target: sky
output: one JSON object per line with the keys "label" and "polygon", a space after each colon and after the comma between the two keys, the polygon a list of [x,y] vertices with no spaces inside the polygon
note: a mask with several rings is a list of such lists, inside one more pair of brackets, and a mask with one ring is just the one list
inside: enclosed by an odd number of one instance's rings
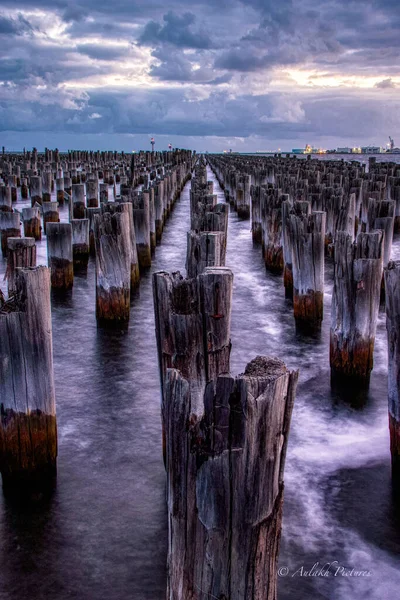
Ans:
{"label": "sky", "polygon": [[366,145],[386,145],[390,134],[400,147],[400,0],[171,0],[167,3],[151,0],[0,0],[0,144],[13,151],[26,147],[70,149],[114,149],[128,151],[150,148],[150,137],[155,136],[156,149],[166,149],[169,142],[175,147],[214,151],[231,150],[239,151],[288,150],[309,144],[323,148]]}

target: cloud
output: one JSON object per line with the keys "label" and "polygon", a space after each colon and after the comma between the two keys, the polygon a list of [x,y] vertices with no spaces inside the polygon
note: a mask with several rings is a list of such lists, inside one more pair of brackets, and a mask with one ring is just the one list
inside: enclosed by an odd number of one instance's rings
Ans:
{"label": "cloud", "polygon": [[19,36],[23,34],[32,30],[32,27],[28,21],[20,13],[14,18],[5,16],[0,14],[0,35],[14,35]]}
{"label": "cloud", "polygon": [[127,48],[123,46],[119,46],[96,44],[84,43],[86,44],[77,44],[76,51],[81,54],[84,54],[93,59],[108,61],[112,61],[121,57],[127,54]]}
{"label": "cloud", "polygon": [[196,20],[196,16],[190,12],[184,12],[181,16],[170,10],[163,18],[164,25],[154,21],[149,21],[144,28],[139,38],[139,43],[146,45],[155,46],[161,43],[170,44],[177,47],[201,49],[207,49],[212,47],[212,41],[207,33],[198,29],[194,31],[191,26],[195,24]]}
{"label": "cloud", "polygon": [[377,83],[373,86],[379,89],[392,89],[397,87],[395,83],[391,78],[386,78],[388,79],[384,79]]}

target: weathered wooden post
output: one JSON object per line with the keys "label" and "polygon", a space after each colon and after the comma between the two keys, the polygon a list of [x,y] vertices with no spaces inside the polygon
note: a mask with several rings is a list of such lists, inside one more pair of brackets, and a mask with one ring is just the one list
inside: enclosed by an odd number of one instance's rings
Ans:
{"label": "weathered wooden post", "polygon": [[0,211],[5,212],[12,212],[12,204],[11,189],[9,186],[1,185],[0,188]]}
{"label": "weathered wooden post", "polygon": [[134,223],[133,218],[133,207],[132,202],[123,202],[118,205],[118,212],[126,212],[128,216],[130,234],[131,246],[131,256],[130,260],[131,270],[131,290],[133,290],[139,285],[140,281],[140,273],[138,256],[137,251],[136,235]]}
{"label": "weathered wooden post", "polygon": [[284,265],[283,260],[282,231],[282,202],[283,200],[281,196],[270,195],[264,194],[261,198],[261,202],[263,225],[263,248],[265,265],[267,269],[274,273],[282,273]]}
{"label": "weathered wooden post", "polygon": [[52,482],[56,472],[57,434],[52,348],[52,331],[50,297],[50,272],[45,266],[32,269],[19,269],[16,278],[16,291],[13,302],[0,309],[0,396],[1,400],[0,423],[0,469],[3,481],[3,487],[6,492],[18,492],[25,488],[41,489]]}
{"label": "weathered wooden post", "polygon": [[379,306],[382,272],[383,234],[380,230],[369,233],[360,233],[353,245],[351,234],[337,232],[334,255],[335,270],[331,312],[330,357],[331,372],[333,380],[353,380],[361,384],[368,384],[371,371],[373,367],[373,353]]}
{"label": "weathered wooden post", "polygon": [[43,202],[51,202],[52,182],[52,172],[50,171],[45,171],[42,175],[42,196]]}
{"label": "weathered wooden post", "polygon": [[388,342],[388,406],[389,416],[390,446],[392,461],[392,474],[397,484],[400,484],[400,261],[390,261],[385,273],[386,323]]}
{"label": "weathered wooden post", "polygon": [[289,244],[292,250],[293,288],[293,297],[294,315],[297,328],[306,333],[313,333],[319,331],[322,323],[323,315],[324,267],[325,233],[326,212],[314,212],[310,215],[301,215],[291,214],[289,218]]}
{"label": "weathered wooden post", "polygon": [[148,194],[141,194],[133,198],[133,215],[136,237],[137,251],[140,269],[144,269],[151,266],[151,254],[150,231],[150,220],[149,199]]}
{"label": "weathered wooden post", "polygon": [[20,226],[20,214],[17,212],[0,212],[0,224],[1,244],[1,248],[3,257],[7,257],[7,241],[9,237],[21,237]]}
{"label": "weathered wooden post", "polygon": [[72,227],[70,223],[48,223],[46,231],[47,241],[48,265],[51,269],[51,284],[52,288],[60,290],[69,290],[73,285],[73,266],[72,243]]}
{"label": "weathered wooden post", "polygon": [[60,222],[58,207],[58,202],[56,201],[51,202],[43,201],[42,207],[43,213],[43,229],[46,233],[46,227],[47,223],[52,222]]}
{"label": "weathered wooden post", "polygon": [[42,229],[41,226],[41,222],[39,210],[36,206],[32,208],[22,208],[22,216],[24,228],[24,236],[28,238],[33,237],[37,241],[41,241],[41,233]]}
{"label": "weathered wooden post", "polygon": [[25,200],[28,199],[29,195],[28,181],[25,177],[21,179],[21,198]]}
{"label": "weathered wooden post", "polygon": [[186,269],[188,278],[196,277],[208,267],[218,267],[225,265],[220,261],[223,254],[224,234],[221,232],[203,232],[197,233],[194,231],[187,232],[187,248]]}
{"label": "weathered wooden post", "polygon": [[105,213],[94,217],[96,256],[96,315],[99,326],[125,326],[129,320],[130,304],[131,258],[129,216],[127,212],[117,212],[113,214]]}
{"label": "weathered wooden post", "polygon": [[86,269],[88,264],[90,251],[89,240],[89,219],[85,218],[86,219],[75,219],[71,220],[72,232],[72,250],[74,270]]}
{"label": "weathered wooden post", "polygon": [[30,176],[30,187],[31,205],[32,207],[37,203],[41,205],[43,200],[42,191],[42,180],[40,176]]}
{"label": "weathered wooden post", "polygon": [[85,201],[85,184],[72,184],[72,208],[71,219],[81,219],[85,218],[85,212],[86,208]]}
{"label": "weathered wooden post", "polygon": [[86,188],[87,206],[90,207],[95,208],[99,206],[99,201],[98,197],[99,193],[99,187],[98,180],[96,179],[94,180],[88,180],[86,183]]}
{"label": "weathered wooden post", "polygon": [[106,183],[100,183],[99,187],[100,203],[104,203],[108,202],[108,184]]}
{"label": "weathered wooden post", "polygon": [[251,186],[251,221],[252,235],[253,241],[257,243],[261,243],[262,239],[262,229],[261,206],[261,194],[259,186]]}
{"label": "weathered wooden post", "polygon": [[394,226],[394,219],[395,205],[393,201],[378,201],[373,199],[369,199],[368,206],[367,221],[366,228],[367,232],[380,229],[385,233],[384,242],[383,263],[383,267],[386,268],[390,259],[392,246]]}
{"label": "weathered wooden post", "polygon": [[166,376],[164,414],[166,441],[167,496],[169,524],[167,599],[172,600],[190,598],[201,600],[212,598],[235,600],[276,600],[277,572],[283,501],[284,469],[290,424],[299,372],[290,372],[282,361],[275,358],[258,357],[248,364],[244,374],[234,378],[227,374],[219,376],[216,382],[210,382],[200,403],[194,395],[189,383],[176,369],[168,369]]}
{"label": "weathered wooden post", "polygon": [[197,278],[185,279],[178,273],[157,272],[153,276],[153,292],[161,386],[163,388],[167,368],[178,368],[187,379],[199,398],[202,398],[206,382],[229,370],[231,306],[232,302],[233,276],[231,270],[223,267],[209,267]]}
{"label": "weathered wooden post", "polygon": [[64,205],[64,191],[65,193],[64,184],[64,178],[59,176],[56,180],[56,198],[59,205],[62,206]]}
{"label": "weathered wooden post", "polygon": [[100,207],[96,208],[89,207],[87,210],[87,216],[89,220],[89,238],[90,256],[95,256],[95,249],[94,228],[94,218],[96,214],[100,215],[101,211]]}
{"label": "weathered wooden post", "polygon": [[27,268],[36,267],[36,246],[34,238],[19,237],[15,238],[10,237],[8,240],[8,246],[7,269],[6,274],[8,286],[8,292],[9,296],[13,295],[16,290],[16,269],[22,267]]}
{"label": "weathered wooden post", "polygon": [[164,180],[162,179],[157,182],[155,189],[155,218],[156,238],[157,242],[161,240],[164,223]]}

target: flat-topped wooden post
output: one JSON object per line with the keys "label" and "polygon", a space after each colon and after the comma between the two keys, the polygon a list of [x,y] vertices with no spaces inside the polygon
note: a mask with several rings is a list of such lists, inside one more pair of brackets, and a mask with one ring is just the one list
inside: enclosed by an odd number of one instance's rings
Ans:
{"label": "flat-topped wooden post", "polygon": [[10,186],[2,185],[0,187],[0,211],[7,212],[13,212],[12,203],[11,190]]}
{"label": "flat-topped wooden post", "polygon": [[36,246],[34,238],[19,237],[15,238],[10,237],[8,240],[8,246],[7,269],[6,273],[8,288],[8,292],[9,296],[13,295],[16,291],[16,278],[17,268],[30,268],[36,267]]}
{"label": "flat-topped wooden post", "polygon": [[292,253],[293,285],[293,299],[294,315],[297,329],[305,333],[314,333],[320,330],[323,317],[324,267],[325,231],[326,212],[314,212],[309,215],[291,214],[289,218],[289,234]]}
{"label": "flat-topped wooden post", "polygon": [[60,220],[58,208],[58,202],[56,201],[51,202],[43,201],[42,207],[43,215],[43,229],[46,233],[46,227],[47,223],[52,222],[58,223]]}
{"label": "flat-topped wooden post", "polygon": [[373,367],[373,354],[380,298],[380,292],[382,275],[383,237],[382,230],[369,233],[360,233],[354,243],[350,234],[339,231],[336,236],[334,256],[335,267],[331,314],[330,351],[330,360],[332,379],[338,381],[342,380],[358,382],[360,385],[369,383],[370,374]]}
{"label": "flat-topped wooden post", "polygon": [[42,188],[42,178],[39,176],[30,176],[30,187],[31,205],[32,207],[37,203],[41,205],[43,201]]}
{"label": "flat-topped wooden post", "polygon": [[42,175],[42,194],[43,202],[51,202],[52,184],[53,179],[52,176],[52,172],[48,171],[45,171]]}
{"label": "flat-topped wooden post", "polygon": [[65,196],[64,193],[65,191],[64,186],[64,177],[59,177],[57,178],[56,179],[56,198],[59,205],[62,206],[64,205]]}
{"label": "flat-topped wooden post", "polygon": [[33,237],[37,241],[41,241],[41,234],[42,230],[39,210],[37,207],[29,208],[22,208],[22,215],[24,230],[24,236],[30,238],[28,237]]}
{"label": "flat-topped wooden post", "polygon": [[20,214],[17,212],[0,212],[0,224],[1,246],[2,253],[3,257],[7,257],[7,241],[9,237],[21,237],[20,224]]}
{"label": "flat-topped wooden post", "polygon": [[50,303],[50,271],[44,266],[33,269],[19,269],[15,280],[16,288],[13,302],[5,305],[0,310],[0,392],[1,404],[0,427],[0,468],[5,492],[25,494],[26,490],[32,488],[36,491],[43,491],[53,480],[56,473],[57,439],[55,396],[53,367],[51,307]]}
{"label": "flat-topped wooden post", "polygon": [[71,219],[81,219],[85,218],[86,205],[85,202],[85,184],[72,184],[72,203],[71,208],[72,210],[71,215]]}
{"label": "flat-topped wooden post", "polygon": [[150,230],[150,218],[149,195],[144,193],[133,198],[133,217],[136,235],[137,251],[140,269],[144,269],[151,266],[151,253]]}
{"label": "flat-topped wooden post", "polygon": [[201,399],[204,392],[206,382],[229,369],[230,341],[230,329],[232,302],[233,275],[230,269],[222,267],[209,267],[197,278],[185,279],[178,273],[157,272],[153,276],[153,293],[161,386],[163,387],[167,368],[171,367],[178,368],[190,383],[194,395]]}
{"label": "flat-topped wooden post", "polygon": [[118,212],[126,212],[128,216],[130,235],[131,245],[131,255],[130,259],[131,271],[131,290],[134,290],[139,285],[140,281],[140,273],[138,256],[137,249],[136,235],[134,222],[133,217],[133,206],[131,202],[123,202],[118,205]]}
{"label": "flat-topped wooden post", "polygon": [[52,288],[60,290],[69,290],[73,285],[73,266],[72,243],[72,227],[70,223],[48,223],[46,231],[47,241],[48,265],[51,270],[51,284]]}
{"label": "flat-topped wooden post", "polygon": [[216,267],[225,266],[221,260],[224,256],[224,252],[223,248],[224,242],[224,233],[208,231],[198,233],[191,231],[187,233],[187,248],[186,269],[188,278],[196,277],[204,271],[208,267]]}
{"label": "flat-topped wooden post", "polygon": [[86,183],[86,191],[87,203],[87,207],[95,208],[99,206],[99,188],[98,179],[88,180]]}
{"label": "flat-topped wooden post", "polygon": [[94,217],[96,256],[96,315],[98,324],[102,326],[124,326],[129,322],[130,304],[131,270],[131,244],[129,218],[128,212],[115,212],[114,214],[106,213]]}
{"label": "flat-topped wooden post", "polygon": [[247,365],[244,374],[234,378],[227,374],[208,384],[200,403],[193,394],[190,384],[177,369],[168,369],[165,381],[165,420],[168,522],[169,526],[167,600],[190,598],[197,600],[213,598],[235,600],[277,600],[277,567],[282,515],[285,461],[292,410],[297,386],[298,372],[290,372],[283,362],[276,358],[258,357]]}
{"label": "flat-topped wooden post", "polygon": [[89,238],[89,219],[85,218],[85,219],[71,219],[72,233],[72,250],[74,270],[79,270],[86,269],[88,264],[90,251]]}

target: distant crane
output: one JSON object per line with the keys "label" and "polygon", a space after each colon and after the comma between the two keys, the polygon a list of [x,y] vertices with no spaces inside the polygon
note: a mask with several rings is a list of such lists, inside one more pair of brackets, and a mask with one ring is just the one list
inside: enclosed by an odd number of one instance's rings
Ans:
{"label": "distant crane", "polygon": [[150,141],[151,141],[152,151],[154,153],[155,140],[153,136]]}
{"label": "distant crane", "polygon": [[168,148],[171,152],[172,148],[172,144],[170,142],[168,145]]}
{"label": "distant crane", "polygon": [[389,135],[390,147],[390,151],[393,151],[394,147],[394,142],[393,138]]}

